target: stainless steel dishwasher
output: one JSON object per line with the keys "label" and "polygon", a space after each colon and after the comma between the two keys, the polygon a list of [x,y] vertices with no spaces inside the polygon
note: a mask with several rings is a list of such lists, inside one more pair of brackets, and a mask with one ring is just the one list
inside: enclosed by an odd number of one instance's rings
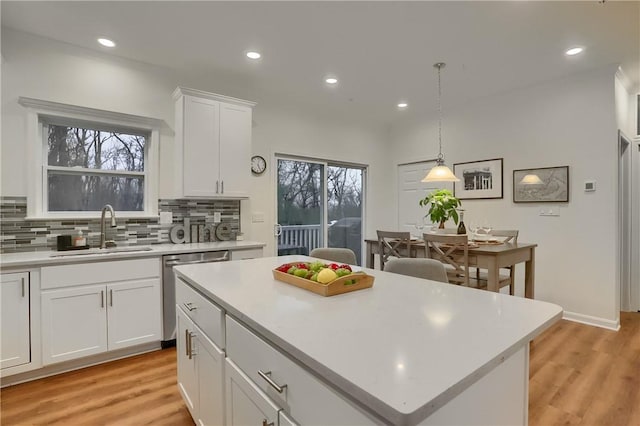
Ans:
{"label": "stainless steel dishwasher", "polygon": [[174,266],[209,263],[225,261],[229,260],[229,251],[213,251],[211,252],[189,253],[163,256],[163,336],[162,347],[164,348],[176,345],[176,315],[175,278],[173,270]]}

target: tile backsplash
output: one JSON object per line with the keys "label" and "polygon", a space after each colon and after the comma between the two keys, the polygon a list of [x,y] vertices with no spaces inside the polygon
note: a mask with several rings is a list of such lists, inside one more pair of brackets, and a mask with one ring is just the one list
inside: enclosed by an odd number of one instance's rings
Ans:
{"label": "tile backsplash", "polygon": [[[189,218],[192,225],[201,225],[214,224],[214,213],[220,213],[222,223],[228,224],[232,231],[240,232],[240,200],[171,199],[159,199],[159,212],[172,212],[173,224],[159,224],[159,219],[118,218],[118,212],[116,211],[117,228],[112,228],[107,225],[107,239],[116,241],[117,245],[144,245],[169,243],[169,231],[172,226],[183,223],[184,218]],[[87,238],[87,243],[92,247],[98,247],[100,236],[100,219],[78,219],[26,220],[27,197],[0,197],[0,253],[9,253],[51,250],[56,248],[56,239],[58,235],[74,235],[80,229]]]}

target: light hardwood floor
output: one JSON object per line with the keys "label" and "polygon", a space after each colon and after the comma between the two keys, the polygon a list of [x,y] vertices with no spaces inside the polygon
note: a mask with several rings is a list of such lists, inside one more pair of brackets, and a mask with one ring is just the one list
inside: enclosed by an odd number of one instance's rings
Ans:
{"label": "light hardwood floor", "polygon": [[[622,313],[621,318],[622,327],[618,333],[567,321],[560,321],[535,340],[531,345],[529,424],[535,426],[568,425],[595,426],[640,426],[640,313]],[[142,425],[146,424],[179,426],[193,424],[176,388],[175,349],[160,351],[2,389],[0,396],[1,424],[5,426],[14,425]]]}

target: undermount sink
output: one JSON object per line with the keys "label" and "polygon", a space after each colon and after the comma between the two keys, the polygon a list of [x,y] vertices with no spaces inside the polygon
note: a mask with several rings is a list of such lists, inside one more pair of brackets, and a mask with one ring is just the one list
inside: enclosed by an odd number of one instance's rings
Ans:
{"label": "undermount sink", "polygon": [[102,249],[96,248],[89,249],[64,252],[58,252],[49,256],[51,257],[64,257],[71,256],[90,255],[109,254],[127,252],[134,252],[149,251],[153,249],[149,246],[134,246],[130,247],[114,247]]}

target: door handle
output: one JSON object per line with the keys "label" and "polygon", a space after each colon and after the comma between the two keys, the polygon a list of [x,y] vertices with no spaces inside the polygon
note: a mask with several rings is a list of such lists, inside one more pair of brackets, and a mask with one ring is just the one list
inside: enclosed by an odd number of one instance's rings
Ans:
{"label": "door handle", "polygon": [[279,224],[279,223],[274,225],[274,232],[275,236],[280,236],[282,233],[282,225]]}
{"label": "door handle", "polygon": [[198,308],[193,303],[189,302],[190,303],[184,303],[184,306],[190,311],[196,310]]}

